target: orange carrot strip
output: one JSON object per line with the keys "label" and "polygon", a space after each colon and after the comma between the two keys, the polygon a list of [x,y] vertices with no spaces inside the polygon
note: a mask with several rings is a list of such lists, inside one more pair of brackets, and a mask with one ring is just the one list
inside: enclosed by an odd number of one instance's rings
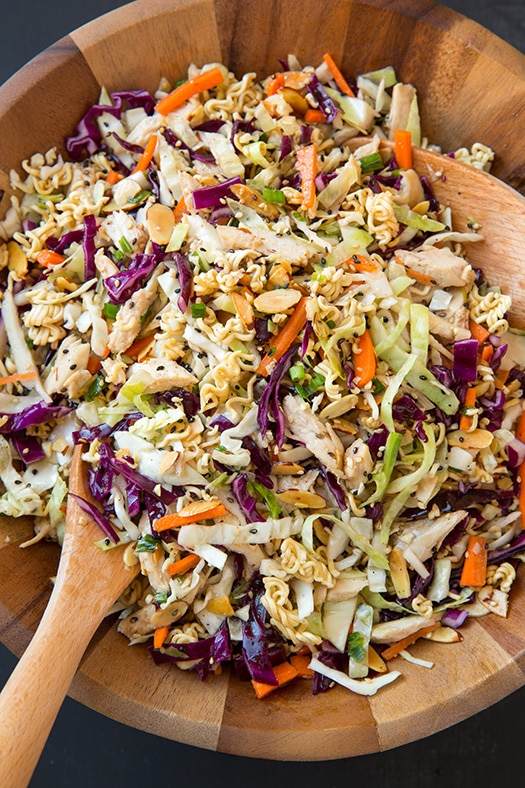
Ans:
{"label": "orange carrot strip", "polygon": [[182,217],[188,210],[184,198],[182,196],[173,210],[173,213],[176,223],[179,222]]}
{"label": "orange carrot strip", "polygon": [[493,348],[491,344],[487,344],[482,347],[481,358],[482,361],[488,364],[493,354]]}
{"label": "orange carrot strip", "polygon": [[255,691],[257,698],[261,699],[265,697],[276,689],[288,683],[298,676],[298,671],[288,662],[284,662],[272,668],[278,683],[277,685],[272,685],[262,682],[257,681],[252,679],[251,683]]}
{"label": "orange carrot strip", "polygon": [[196,567],[200,560],[200,557],[194,554],[190,554],[171,564],[167,568],[168,574],[171,576],[180,575],[185,573]]}
{"label": "orange carrot strip", "polygon": [[317,153],[316,146],[312,144],[304,147],[297,150],[297,164],[301,179],[302,207],[307,210],[314,208],[316,199],[315,179],[317,174]]}
{"label": "orange carrot strip", "polygon": [[282,72],[278,72],[268,81],[266,91],[268,96],[275,95],[280,89],[284,87],[284,75]]}
{"label": "orange carrot strip", "polygon": [[496,389],[502,389],[506,382],[510,372],[510,369],[504,369],[500,368],[496,374],[494,380]]}
{"label": "orange carrot strip", "polygon": [[355,94],[348,84],[346,80],[343,76],[332,57],[329,53],[325,53],[323,58],[331,73],[333,78],[341,92],[351,97],[355,97]]}
{"label": "orange carrot strip", "polygon": [[461,576],[460,581],[461,586],[481,587],[485,585],[486,580],[487,558],[487,537],[474,535],[476,536],[470,536]]}
{"label": "orange carrot strip", "polygon": [[419,271],[411,269],[407,269],[407,275],[415,280],[419,284],[426,286],[432,285],[433,283],[432,277],[429,275]]}
{"label": "orange carrot strip", "polygon": [[90,374],[94,375],[100,370],[101,364],[100,358],[95,355],[91,355],[88,359],[87,365],[87,369],[90,373]]}
{"label": "orange carrot strip", "polygon": [[[476,389],[473,387],[469,387],[466,392],[464,406],[467,408],[474,407],[476,400]],[[459,426],[460,430],[469,430],[471,427],[473,422],[472,417],[465,414],[462,414],[460,418],[460,422]]]}
{"label": "orange carrot strip", "polygon": [[469,324],[469,328],[471,333],[471,337],[478,340],[479,345],[484,344],[489,338],[490,334],[483,326],[476,322],[470,319]]}
{"label": "orange carrot strip", "polygon": [[520,441],[525,442],[525,411],[521,414],[516,431],[516,436]]}
{"label": "orange carrot strip", "polygon": [[377,266],[370,260],[364,256],[355,254],[343,263],[343,267],[353,266],[357,272],[377,272],[378,270]]}
{"label": "orange carrot strip", "polygon": [[11,375],[0,378],[0,386],[7,385],[7,384],[17,382],[34,378],[36,373],[29,371],[30,372],[19,373],[15,373]]}
{"label": "orange carrot strip", "polygon": [[311,660],[311,653],[309,656],[305,656],[296,654],[290,657],[290,661],[291,665],[295,668],[299,677],[308,678],[313,677],[314,671],[308,667]]}
{"label": "orange carrot strip", "polygon": [[356,341],[356,343],[360,352],[354,354],[353,360],[355,375],[354,383],[362,388],[373,379],[376,372],[377,360],[370,333],[366,328],[364,332]]}
{"label": "orange carrot strip", "polygon": [[244,296],[239,293],[233,292],[231,294],[233,305],[241,321],[245,327],[251,329],[254,324],[254,314],[252,306]]}
{"label": "orange carrot strip", "polygon": [[271,363],[279,360],[285,353],[306,324],[306,311],[307,297],[303,296],[297,304],[294,311],[285,324],[277,336],[270,343],[270,349],[262,359],[256,373],[267,377]]}
{"label": "orange carrot strip", "polygon": [[124,176],[122,174],[115,170],[110,170],[107,176],[106,177],[106,182],[110,185],[114,185],[118,182],[123,179]]}
{"label": "orange carrot strip", "polygon": [[304,121],[311,123],[326,123],[326,118],[324,114],[321,110],[312,108],[307,110],[304,116]]}
{"label": "orange carrot strip", "polygon": [[125,351],[125,355],[135,359],[153,342],[155,338],[154,334],[148,336],[142,337],[138,339]]}
{"label": "orange carrot strip", "polygon": [[61,264],[66,260],[65,256],[55,252],[51,250],[45,250],[40,251],[36,258],[37,262],[44,267],[47,267]]}
{"label": "orange carrot strip", "polygon": [[397,128],[394,133],[394,137],[395,157],[400,168],[405,169],[411,169],[413,161],[412,152],[411,132]]}
{"label": "orange carrot strip", "polygon": [[223,504],[218,504],[207,510],[199,512],[194,515],[186,515],[170,514],[162,517],[155,521],[154,526],[156,531],[160,532],[192,523],[203,520],[216,518],[225,515],[228,511]]}
{"label": "orange carrot strip", "polygon": [[132,175],[140,172],[144,172],[149,165],[153,157],[156,148],[157,142],[157,138],[154,133],[149,139],[144,150],[144,151],[135,167],[132,171]]}
{"label": "orange carrot strip", "polygon": [[412,644],[421,637],[431,632],[440,626],[439,622],[435,622],[434,624],[425,627],[395,643],[391,645],[381,653],[381,658],[387,661],[393,658],[406,648]]}
{"label": "orange carrot strip", "polygon": [[188,80],[176,88],[156,104],[155,109],[160,115],[167,115],[181,106],[193,96],[210,89],[216,87],[224,81],[223,73],[219,67],[214,67],[204,72],[192,79]]}
{"label": "orange carrot strip", "polygon": [[153,640],[153,645],[155,649],[160,649],[164,643],[169,632],[169,626],[165,625],[155,629]]}

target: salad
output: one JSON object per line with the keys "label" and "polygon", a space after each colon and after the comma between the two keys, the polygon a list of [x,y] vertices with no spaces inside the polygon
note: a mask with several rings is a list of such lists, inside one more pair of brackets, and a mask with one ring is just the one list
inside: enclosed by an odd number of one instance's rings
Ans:
{"label": "salad", "polygon": [[[155,96],[142,89],[101,95],[66,142],[67,158],[54,149],[23,162],[24,177],[10,173],[15,196],[0,229],[1,308],[0,417],[0,514],[35,517],[35,535],[24,547],[44,539],[62,541],[73,446],[82,444],[92,498],[77,502],[100,525],[100,550],[123,546],[123,561],[140,565],[140,574],[117,604],[119,630],[134,644],[147,642],[156,663],[172,662],[205,678],[227,663],[263,697],[294,679],[311,678],[314,694],[339,684],[367,696],[402,676],[402,659],[433,667],[408,649],[420,639],[457,643],[471,616],[507,615],[509,595],[524,548],[521,481],[525,459],[523,339],[507,323],[510,298],[469,264],[464,245],[483,239],[474,217],[468,233],[454,231],[451,210],[436,200],[431,177],[413,170],[412,145],[431,147],[421,134],[416,87],[399,81],[392,66],[362,75],[350,86],[328,53],[318,67],[304,67],[291,55],[278,72],[259,82],[253,72],[238,79],[221,64],[190,65],[187,79],[175,85],[162,81]],[[487,171],[494,152],[479,144],[449,154]]]}

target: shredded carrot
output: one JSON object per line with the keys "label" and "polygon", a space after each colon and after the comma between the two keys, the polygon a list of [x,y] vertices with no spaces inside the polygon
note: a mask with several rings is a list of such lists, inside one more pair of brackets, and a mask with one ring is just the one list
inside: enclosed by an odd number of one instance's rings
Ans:
{"label": "shredded carrot", "polygon": [[377,362],[377,358],[369,331],[366,328],[364,332],[356,341],[359,352],[354,354],[353,360],[355,375],[354,383],[362,388],[373,379],[376,372]]}
{"label": "shredded carrot", "polygon": [[482,347],[481,356],[481,360],[487,364],[489,363],[492,357],[493,353],[493,348],[491,344],[487,344]]}
{"label": "shredded carrot", "polygon": [[190,554],[182,558],[167,566],[168,575],[173,576],[184,574],[197,566],[197,565],[201,559],[196,554]]}
{"label": "shredded carrot", "polygon": [[326,118],[324,114],[321,110],[312,108],[307,110],[304,116],[304,121],[311,123],[326,123]]}
{"label": "shredded carrot", "polygon": [[[464,406],[468,408],[474,407],[476,402],[476,391],[475,387],[469,387],[466,392]],[[472,427],[473,421],[472,417],[463,413],[460,418],[460,422],[459,426],[460,430],[468,431]]]}
{"label": "shredded carrot", "polygon": [[216,87],[224,81],[223,73],[219,67],[214,67],[204,72],[192,79],[188,80],[176,88],[157,103],[155,108],[158,113],[162,115],[167,115],[181,106],[193,96],[210,89]]}
{"label": "shredded carrot", "polygon": [[484,344],[489,338],[490,334],[483,326],[476,322],[470,319],[469,324],[469,328],[471,333],[471,337],[478,340],[479,345]]}
{"label": "shredded carrot", "polygon": [[189,211],[187,207],[183,196],[182,196],[173,210],[173,213],[176,223],[179,222],[183,215]]}
{"label": "shredded carrot", "polygon": [[463,566],[460,582],[461,586],[481,587],[485,585],[486,580],[487,558],[487,537],[476,535],[470,536]]}
{"label": "shredded carrot", "polygon": [[110,170],[106,178],[106,182],[110,185],[114,185],[118,182],[123,179],[123,175],[117,171],[112,169],[113,170]]}
{"label": "shredded carrot", "polygon": [[427,627],[425,627],[395,643],[391,645],[381,653],[381,658],[384,660],[389,661],[421,637],[435,630],[440,626],[438,621]]}
{"label": "shredded carrot", "polygon": [[251,329],[254,324],[254,312],[252,306],[245,297],[239,293],[233,292],[231,294],[233,305],[241,321],[246,328]]}
{"label": "shredded carrot", "polygon": [[156,148],[157,142],[157,137],[154,133],[149,139],[144,150],[144,151],[135,167],[132,171],[132,175],[140,172],[144,172],[149,165],[153,157]]}
{"label": "shredded carrot", "polygon": [[294,311],[285,324],[277,336],[270,343],[270,348],[261,361],[257,370],[257,374],[264,376],[268,375],[270,366],[273,362],[277,362],[286,352],[303,329],[306,323],[306,311],[307,297],[303,296],[297,304]]}
{"label": "shredded carrot", "polygon": [[295,667],[294,667],[288,662],[284,662],[272,668],[278,683],[277,685],[273,685],[257,681],[252,679],[251,683],[258,699],[262,699],[278,688],[288,683],[297,677],[298,673]]}
{"label": "shredded carrot", "polygon": [[67,259],[65,256],[50,250],[45,249],[38,253],[36,259],[38,263],[44,267],[54,266],[63,263]]}
{"label": "shredded carrot", "polygon": [[315,208],[316,195],[315,180],[317,173],[317,153],[316,146],[312,144],[299,149],[296,155],[298,168],[301,178],[302,207],[307,210]]}
{"label": "shredded carrot", "polygon": [[355,94],[348,84],[346,80],[343,76],[332,57],[329,53],[325,53],[323,58],[331,73],[336,84],[341,92],[351,97],[355,97]]}
{"label": "shredded carrot", "polygon": [[266,91],[268,96],[275,95],[280,89],[284,87],[284,75],[282,72],[278,72],[268,81]]}
{"label": "shredded carrot", "polygon": [[153,640],[153,644],[154,648],[159,649],[161,648],[165,641],[169,632],[169,626],[165,625],[155,629]]}
{"label": "shredded carrot", "polygon": [[433,284],[433,281],[431,276],[422,272],[415,270],[411,269],[407,269],[407,275],[415,280],[419,284],[423,286],[429,286]]}
{"label": "shredded carrot", "polygon": [[99,357],[95,355],[90,355],[88,359],[87,366],[87,370],[91,373],[89,374],[95,375],[99,370],[101,366],[101,361]]}
{"label": "shredded carrot", "polygon": [[11,375],[0,378],[0,386],[6,385],[8,384],[31,379],[36,376],[36,372],[28,371],[30,372],[19,373],[15,373]]}
{"label": "shredded carrot", "polygon": [[154,527],[157,532],[161,532],[203,520],[212,519],[225,515],[228,511],[222,503],[211,507],[210,509],[198,512],[192,515],[169,514],[162,517],[155,521]]}
{"label": "shredded carrot", "polygon": [[521,415],[517,427],[516,432],[516,436],[520,441],[525,442],[525,410]]}
{"label": "shredded carrot", "polygon": [[343,265],[345,268],[351,266],[355,268],[355,270],[361,273],[364,272],[377,272],[378,268],[372,261],[364,256],[356,254],[344,262]]}
{"label": "shredded carrot", "polygon": [[505,384],[510,373],[510,369],[504,369],[500,368],[497,372],[494,378],[495,387],[498,389],[502,389]]}
{"label": "shredded carrot", "polygon": [[148,346],[152,344],[155,338],[154,334],[137,339],[125,352],[125,356],[126,355],[136,360]]}
{"label": "shredded carrot", "polygon": [[299,677],[308,678],[313,677],[314,671],[308,667],[311,660],[311,653],[309,656],[305,656],[296,654],[290,657],[290,661],[291,665],[295,668]]}
{"label": "shredded carrot", "polygon": [[106,359],[110,354],[111,351],[110,350],[109,345],[106,345],[102,358],[102,359]]}
{"label": "shredded carrot", "polygon": [[395,157],[399,166],[403,169],[407,170],[412,168],[413,161],[412,152],[412,140],[410,131],[400,129],[396,129],[394,133],[394,139]]}

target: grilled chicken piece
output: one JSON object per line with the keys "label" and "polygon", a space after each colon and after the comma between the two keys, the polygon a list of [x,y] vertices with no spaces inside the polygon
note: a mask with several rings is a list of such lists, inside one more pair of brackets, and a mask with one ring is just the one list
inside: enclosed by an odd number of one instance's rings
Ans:
{"label": "grilled chicken piece", "polygon": [[130,368],[131,375],[144,372],[151,377],[151,382],[145,381],[145,387],[144,392],[149,394],[174,388],[189,388],[198,382],[197,378],[173,360],[159,358],[133,364]]}
{"label": "grilled chicken piece", "polygon": [[424,518],[403,526],[394,539],[394,547],[398,547],[402,550],[407,546],[422,563],[429,559],[432,555],[434,549],[439,549],[444,539],[462,519],[466,517],[468,513],[464,510],[460,510],[445,514],[435,519]]}
{"label": "grilled chicken piece", "polygon": [[463,287],[473,282],[475,277],[475,272],[467,261],[456,255],[447,247],[439,248],[432,246],[426,246],[415,251],[401,250],[397,251],[395,255],[397,261],[406,267],[410,274],[410,269],[428,275],[440,287]]}
{"label": "grilled chicken piece", "polygon": [[226,249],[254,249],[265,255],[277,254],[278,258],[288,260],[303,266],[316,252],[300,241],[287,236],[279,236],[270,230],[259,229],[252,231],[217,224],[217,231]]}
{"label": "grilled chicken piece", "polygon": [[155,605],[149,604],[138,610],[120,621],[118,627],[118,631],[128,637],[132,643],[137,642],[153,633],[156,627],[152,621],[152,617],[156,610]]}
{"label": "grilled chicken piece", "polygon": [[344,446],[330,425],[322,421],[300,397],[289,394],[284,398],[283,407],[286,423],[290,433],[294,439],[306,445],[309,451],[321,461],[325,467],[339,478],[344,478],[343,465]]}
{"label": "grilled chicken piece", "polygon": [[118,313],[108,340],[109,352],[120,353],[128,349],[141,330],[141,318],[157,295],[158,287],[158,277],[161,266],[148,282],[147,286],[135,292],[131,298],[122,306]]}
{"label": "grilled chicken piece", "polygon": [[66,392],[69,398],[75,399],[85,387],[92,377],[87,367],[91,349],[89,343],[83,343],[80,338],[70,334],[62,342],[58,349],[54,365],[44,384],[44,388],[49,395]]}
{"label": "grilled chicken piece", "polygon": [[155,552],[142,552],[138,554],[141,567],[141,573],[147,576],[151,586],[156,592],[169,591],[170,587],[169,582],[169,576],[164,572],[162,568],[164,560],[157,560],[158,556]]}
{"label": "grilled chicken piece", "polygon": [[372,470],[374,464],[367,444],[361,439],[357,439],[346,449],[344,457],[344,470],[348,483],[352,489],[358,489],[361,483],[366,483],[369,474]]}
{"label": "grilled chicken piece", "polygon": [[372,627],[371,642],[382,644],[394,643],[417,632],[421,629],[428,627],[435,623],[439,620],[439,616],[434,616],[429,618],[417,615],[376,624]]}
{"label": "grilled chicken piece", "polygon": [[398,83],[393,87],[389,121],[389,139],[394,139],[394,132],[398,129],[406,129],[410,113],[417,94],[416,88],[410,84]]}
{"label": "grilled chicken piece", "polygon": [[148,240],[148,236],[145,230],[136,222],[134,218],[124,211],[120,210],[113,212],[105,218],[98,231],[110,239],[116,248],[120,248],[120,242],[123,237],[127,240],[131,247],[134,254],[143,250]]}

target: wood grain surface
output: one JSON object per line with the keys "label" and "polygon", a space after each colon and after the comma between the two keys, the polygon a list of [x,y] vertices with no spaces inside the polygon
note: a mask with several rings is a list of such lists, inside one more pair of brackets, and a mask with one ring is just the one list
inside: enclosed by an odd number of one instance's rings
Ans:
{"label": "wood grain surface", "polygon": [[[415,82],[419,90],[425,132],[447,150],[480,140],[498,150],[493,172],[520,191],[525,191],[525,167],[522,126],[525,109],[525,57],[471,21],[430,1],[280,0],[139,0],[64,37],[0,88],[0,187],[7,185],[7,172],[34,152],[60,143],[95,99],[102,83],[110,90],[145,87],[154,90],[162,74],[173,80],[183,75],[189,60],[201,64],[221,59],[238,73],[255,69],[260,76],[278,69],[278,58],[292,51],[305,63],[317,63],[328,49],[349,76],[391,63],[402,80]],[[145,647],[130,647],[109,619],[95,633],[69,694],[101,712],[143,730],[210,749],[263,758],[301,760],[338,758],[391,748],[442,729],[486,707],[523,685],[525,660],[524,585],[522,577],[514,585],[509,619],[486,618],[470,622],[461,645],[418,644],[418,653],[436,663],[429,673],[396,658],[404,677],[369,700],[338,688],[314,699],[308,681],[285,688],[263,702],[254,701],[252,689],[227,673],[202,684],[195,675],[172,668],[153,666]],[[10,525],[9,540],[0,544],[0,639],[19,656],[25,649],[44,609],[58,561],[58,547],[43,543],[21,553],[18,546],[28,533],[28,522]],[[493,256],[495,273],[510,286],[522,309],[521,248],[524,237],[523,198],[477,181],[473,174],[475,188],[484,192],[482,225],[487,240],[471,255]],[[511,234],[514,251],[497,262],[495,235],[506,241]],[[442,187],[453,190],[453,176],[447,177]]]}

